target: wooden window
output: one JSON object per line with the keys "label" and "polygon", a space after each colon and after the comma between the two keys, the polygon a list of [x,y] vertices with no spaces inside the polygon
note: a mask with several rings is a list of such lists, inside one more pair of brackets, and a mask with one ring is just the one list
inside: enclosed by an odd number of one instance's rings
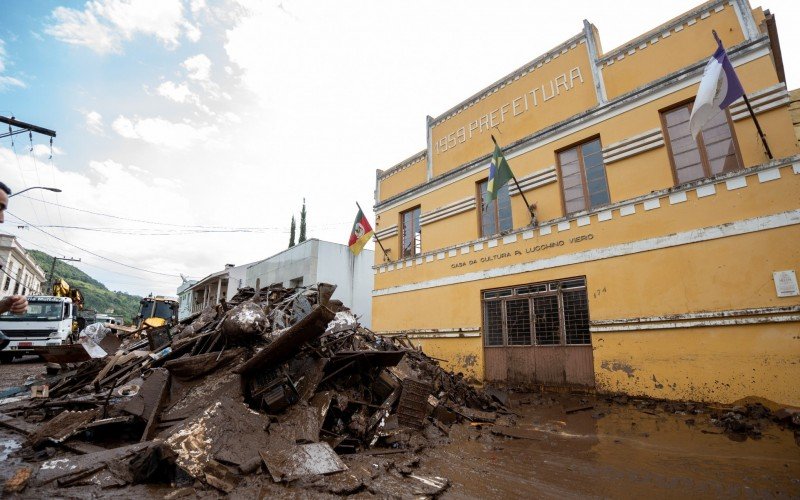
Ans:
{"label": "wooden window", "polygon": [[490,236],[513,229],[510,199],[508,184],[505,185],[499,190],[497,198],[487,204],[486,202],[488,195],[487,191],[488,183],[488,179],[478,183],[478,188],[480,204],[479,210],[481,229],[481,236]]}
{"label": "wooden window", "polygon": [[541,346],[560,345],[590,345],[588,298],[584,278],[580,277],[551,282],[531,284],[510,288],[482,292],[483,306],[484,344],[488,347],[521,346],[537,345]]}
{"label": "wooden window", "polygon": [[670,158],[676,184],[680,184],[726,172],[733,171],[741,168],[741,164],[727,111],[719,113],[707,123],[696,140],[690,135],[689,120],[692,107],[690,102],[660,113],[667,141]]}
{"label": "wooden window", "polygon": [[401,258],[410,257],[421,253],[421,240],[420,217],[420,206],[401,213],[401,229],[400,233],[401,243]]}
{"label": "wooden window", "polygon": [[602,153],[600,138],[596,138],[558,152],[558,161],[561,177],[561,184],[564,197],[564,206],[566,214],[577,212],[609,203],[610,199]]}

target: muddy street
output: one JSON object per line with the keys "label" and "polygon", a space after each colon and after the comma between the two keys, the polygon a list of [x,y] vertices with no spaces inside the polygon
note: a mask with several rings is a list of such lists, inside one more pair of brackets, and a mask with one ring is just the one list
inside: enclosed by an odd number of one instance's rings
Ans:
{"label": "muddy street", "polygon": [[[675,497],[690,494],[708,497],[735,496],[797,496],[800,491],[800,453],[793,432],[762,421],[762,435],[758,439],[726,434],[712,423],[709,413],[670,412],[654,404],[631,402],[621,404],[607,402],[604,398],[567,395],[533,395],[512,398],[511,406],[519,416],[509,438],[492,426],[460,426],[451,433],[451,444],[431,451],[427,461],[441,475],[450,478],[452,485],[446,496],[453,498],[518,496],[522,492],[551,497],[598,496],[625,497],[638,496]],[[582,406],[594,407],[568,415],[564,410]]]}
{"label": "muddy street", "polygon": [[[676,497],[690,494],[705,497],[738,496],[795,497],[800,494],[800,451],[794,432],[767,419],[759,419],[760,438],[728,432],[714,424],[714,410],[702,405],[690,406],[651,401],[570,394],[511,393],[507,407],[517,415],[492,422],[454,424],[447,435],[433,428],[426,431],[427,444],[399,453],[342,455],[349,471],[291,482],[286,485],[273,483],[265,470],[246,478],[230,495],[234,498],[293,497],[297,495],[334,496],[351,493],[361,496],[409,496],[415,492],[399,489],[391,478],[403,475],[444,478],[450,483],[441,498],[505,498],[534,495],[541,497]],[[23,498],[55,493],[83,498],[100,494],[157,498],[178,494],[186,498],[215,496],[220,493],[195,484],[178,488],[138,485],[116,490],[84,485],[54,490],[52,486],[25,490]],[[6,482],[23,463],[13,452],[22,448],[24,438],[10,430],[0,428],[0,481]],[[16,376],[17,365],[3,365],[0,370],[3,380]],[[29,371],[36,363],[23,363]]]}
{"label": "muddy street", "polygon": [[9,363],[0,365],[0,387],[7,387],[23,385],[30,376],[37,377],[45,372],[45,363],[37,356],[24,356]]}

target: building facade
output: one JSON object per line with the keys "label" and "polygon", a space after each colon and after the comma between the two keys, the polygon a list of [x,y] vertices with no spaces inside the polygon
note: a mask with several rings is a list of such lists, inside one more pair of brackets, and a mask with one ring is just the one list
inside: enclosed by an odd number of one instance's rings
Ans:
{"label": "building facade", "polygon": [[[741,0],[709,1],[606,53],[595,27],[586,20],[582,31],[435,118],[427,117],[427,149],[376,175],[376,230],[391,259],[375,258],[373,302],[374,329],[386,335],[407,331],[428,353],[475,380],[506,381],[515,384],[579,387],[663,398],[730,402],[751,395],[800,406],[800,303],[795,276],[800,259],[800,151],[792,122],[774,16]],[[711,30],[719,33],[766,136],[774,159],[770,159],[741,98],[705,126],[697,141],[689,134],[688,120],[703,70],[716,45]],[[497,199],[486,204],[487,165],[493,151],[492,134],[499,140],[517,180],[503,187]]]}
{"label": "building facade", "polygon": [[362,325],[372,327],[372,311],[371,296],[374,280],[372,266],[374,259],[374,251],[363,249],[358,256],[354,256],[346,245],[315,239],[309,239],[266,259],[247,266],[245,284],[250,287],[261,288],[273,285],[288,287],[306,286],[321,282],[338,285],[332,297],[339,300],[359,317]]}
{"label": "building facade", "polygon": [[0,264],[2,268],[0,291],[0,298],[12,295],[38,295],[44,292],[46,276],[44,270],[33,260],[19,243],[15,236],[6,234],[0,234]]}
{"label": "building facade", "polygon": [[193,285],[197,283],[197,280],[189,280],[183,277],[183,281],[177,289],[178,305],[179,303],[178,316],[179,320],[183,320],[192,314],[192,310],[194,299],[194,294],[192,289]]}
{"label": "building facade", "polygon": [[210,305],[218,304],[221,299],[230,300],[244,284],[244,278],[251,263],[240,266],[232,264],[226,264],[223,270],[213,273],[197,281],[185,281],[177,290],[179,306],[179,320],[201,311]]}

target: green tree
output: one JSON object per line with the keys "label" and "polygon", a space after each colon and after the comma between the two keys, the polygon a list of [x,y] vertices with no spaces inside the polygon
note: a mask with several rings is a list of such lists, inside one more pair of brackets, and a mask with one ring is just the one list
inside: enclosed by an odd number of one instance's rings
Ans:
{"label": "green tree", "polygon": [[292,215],[291,223],[290,228],[290,235],[289,248],[295,246],[295,242],[296,224],[294,215]]}
{"label": "green tree", "polygon": [[299,243],[306,241],[306,209],[305,198],[303,198],[303,202],[300,219],[300,226],[298,242]]}

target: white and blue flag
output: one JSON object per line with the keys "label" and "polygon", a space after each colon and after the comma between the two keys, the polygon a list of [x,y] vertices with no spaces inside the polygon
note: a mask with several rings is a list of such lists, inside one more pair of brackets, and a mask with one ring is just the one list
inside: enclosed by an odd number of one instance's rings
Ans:
{"label": "white and blue flag", "polygon": [[725,109],[732,103],[744,95],[744,91],[725,50],[720,39],[713,33],[719,46],[706,65],[698,90],[690,118],[690,128],[692,136],[696,139],[705,124],[718,113]]}

